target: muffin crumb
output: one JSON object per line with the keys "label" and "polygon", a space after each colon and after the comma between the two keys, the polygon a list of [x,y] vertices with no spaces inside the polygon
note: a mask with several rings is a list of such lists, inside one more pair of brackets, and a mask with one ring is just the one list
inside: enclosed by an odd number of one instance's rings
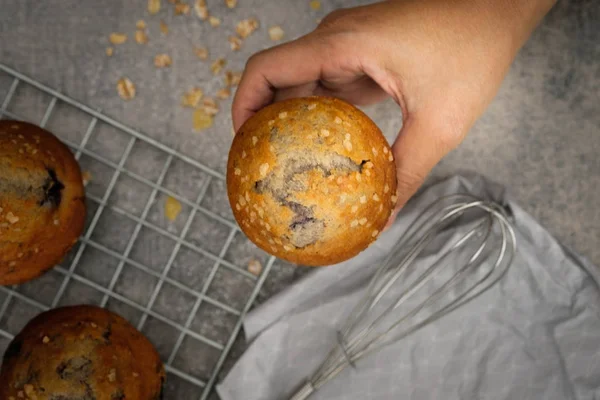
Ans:
{"label": "muffin crumb", "polygon": [[19,221],[19,217],[15,216],[12,212],[8,212],[5,217],[7,221],[11,224],[15,224]]}

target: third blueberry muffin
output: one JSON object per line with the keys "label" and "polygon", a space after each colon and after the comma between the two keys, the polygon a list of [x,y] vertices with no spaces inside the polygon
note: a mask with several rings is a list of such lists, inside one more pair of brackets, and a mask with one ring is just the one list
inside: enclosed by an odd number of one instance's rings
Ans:
{"label": "third blueberry muffin", "polygon": [[0,399],[61,400],[160,400],[165,379],[165,370],[157,352],[150,342],[125,319],[103,308],[92,306],[70,306],[47,311],[32,319],[13,340],[5,352],[0,377]]}

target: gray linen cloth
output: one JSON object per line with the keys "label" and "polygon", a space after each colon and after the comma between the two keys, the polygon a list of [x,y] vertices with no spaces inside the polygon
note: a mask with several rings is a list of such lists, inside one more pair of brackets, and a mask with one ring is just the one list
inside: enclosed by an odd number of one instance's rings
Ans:
{"label": "gray linen cloth", "polygon": [[498,284],[478,298],[417,332],[358,361],[355,369],[349,367],[309,398],[316,400],[356,399],[455,400],[489,399],[600,400],[600,274],[598,268],[563,246],[510,198],[504,188],[478,175],[465,172],[428,185],[404,208],[395,224],[364,252],[347,262],[316,270],[249,314],[244,321],[244,330],[250,346],[217,389],[222,400],[287,400],[316,369],[336,342],[335,333],[343,319],[359,299],[376,268],[411,222],[427,204],[444,195],[466,193],[495,200],[508,206],[512,213],[517,242],[517,253],[508,272]]}

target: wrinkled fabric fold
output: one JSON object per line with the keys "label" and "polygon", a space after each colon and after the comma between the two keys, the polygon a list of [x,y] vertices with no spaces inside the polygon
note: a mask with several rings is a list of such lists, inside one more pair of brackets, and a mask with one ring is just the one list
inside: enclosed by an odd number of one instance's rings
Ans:
{"label": "wrinkled fabric fold", "polygon": [[[558,399],[600,400],[600,271],[584,258],[561,245],[508,195],[503,187],[478,175],[466,172],[432,183],[420,191],[403,210],[394,225],[368,249],[353,259],[337,265],[318,269],[250,313],[244,321],[244,331],[250,346],[217,389],[222,400],[285,400],[309,378],[335,343],[335,333],[343,319],[357,302],[377,267],[410,224],[429,203],[444,195],[463,193],[494,200],[507,206],[512,211],[517,239],[517,252],[511,268],[500,282],[480,297],[423,329],[357,362],[356,369],[348,368],[314,394],[310,399],[398,399],[415,400],[438,399]],[[426,264],[428,255],[424,254],[415,261],[415,267]]]}

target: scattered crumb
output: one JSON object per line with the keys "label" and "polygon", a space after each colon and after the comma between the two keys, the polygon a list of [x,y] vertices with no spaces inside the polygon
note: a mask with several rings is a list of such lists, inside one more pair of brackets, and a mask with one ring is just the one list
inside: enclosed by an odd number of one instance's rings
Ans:
{"label": "scattered crumb", "polygon": [[162,34],[167,35],[169,31],[168,25],[163,21],[161,19],[160,24],[160,30]]}
{"label": "scattered crumb", "polygon": [[228,8],[231,9],[235,8],[237,4],[237,0],[225,0],[225,3]]}
{"label": "scattered crumb", "polygon": [[198,105],[203,96],[203,92],[202,89],[198,88],[192,88],[182,96],[182,106],[187,107],[196,108]]}
{"label": "scattered crumb", "polygon": [[222,69],[226,64],[226,60],[223,58],[217,58],[211,65],[211,70],[213,74],[213,75],[217,75]]}
{"label": "scattered crumb", "polygon": [[201,20],[205,20],[208,19],[209,13],[208,15],[208,11],[205,0],[196,0],[194,7],[195,11],[197,15]]}
{"label": "scattered crumb", "polygon": [[29,399],[33,400],[37,398],[36,394],[34,393],[34,389],[33,385],[29,384],[25,384],[23,387],[25,393]]}
{"label": "scattered crumb", "polygon": [[106,54],[109,58],[110,57],[114,54],[114,48],[112,47],[107,47],[106,50]]}
{"label": "scattered crumb", "polygon": [[171,66],[172,62],[172,60],[170,56],[166,54],[159,54],[155,56],[154,61],[154,65],[158,68],[162,68]]}
{"label": "scattered crumb", "polygon": [[148,37],[144,30],[137,30],[135,34],[135,39],[138,44],[144,44],[148,43]]}
{"label": "scattered crumb", "polygon": [[19,221],[19,217],[15,216],[12,212],[8,212],[5,217],[5,218],[10,224],[14,224],[18,222]]}
{"label": "scattered crumb", "polygon": [[241,38],[246,38],[252,34],[259,26],[258,20],[255,18],[248,18],[250,19],[246,19],[239,22],[236,27],[236,31]]}
{"label": "scattered crumb", "polygon": [[216,92],[216,96],[221,99],[225,99],[229,98],[230,94],[230,90],[227,88],[222,88]]}
{"label": "scattered crumb", "polygon": [[111,33],[109,37],[109,41],[114,45],[119,45],[125,43],[127,39],[127,35],[120,33]]}
{"label": "scattered crumb", "polygon": [[220,26],[221,22],[221,21],[218,17],[212,16],[209,17],[209,22],[212,27],[216,27]]}
{"label": "scattered crumb", "polygon": [[320,10],[321,6],[321,2],[318,0],[312,0],[311,2],[310,0],[310,5],[311,9],[316,10]]}
{"label": "scattered crumb", "polygon": [[135,97],[136,93],[135,85],[127,78],[120,78],[117,83],[117,90],[120,97],[125,100],[130,100]]}
{"label": "scattered crumb", "polygon": [[133,372],[133,377],[135,378],[139,377],[139,373],[135,372]]}
{"label": "scattered crumb", "polygon": [[165,216],[172,222],[176,220],[182,209],[182,206],[180,202],[176,199],[170,196],[166,198],[164,213],[165,211]]}
{"label": "scattered crumb", "polygon": [[146,29],[146,25],[145,21],[141,20],[138,20],[136,23],[136,28],[141,30]]}
{"label": "scattered crumb", "polygon": [[44,336],[42,340],[42,341],[44,344],[48,344],[50,342],[50,338],[48,336]]}
{"label": "scattered crumb", "polygon": [[203,100],[203,106],[202,108],[206,114],[212,116],[217,114],[219,110],[219,108],[217,104],[214,99],[213,99],[209,97]]}
{"label": "scattered crumb", "polygon": [[190,11],[190,7],[188,4],[184,3],[176,3],[175,6],[175,15],[188,15]]}
{"label": "scattered crumb", "polygon": [[115,382],[116,380],[116,369],[112,368],[113,369],[110,369],[108,376],[108,381],[111,382]]}
{"label": "scattered crumb", "polygon": [[241,80],[242,74],[241,72],[235,72],[228,70],[225,73],[224,79],[225,81],[225,85],[228,87],[237,86]]}
{"label": "scattered crumb", "polygon": [[148,0],[148,12],[153,15],[158,13],[159,12],[161,7],[161,3],[160,0]]}
{"label": "scattered crumb", "polygon": [[213,117],[207,113],[203,108],[198,108],[200,109],[195,110],[193,117],[193,126],[194,130],[199,131],[206,129],[211,127],[213,123]]}
{"label": "scattered crumb", "polygon": [[85,186],[89,185],[88,184],[92,179],[92,175],[89,171],[85,171],[82,173],[82,177],[83,185]]}
{"label": "scattered crumb", "polygon": [[274,41],[278,41],[282,40],[284,36],[284,32],[282,28],[279,26],[273,26],[269,28],[268,32],[271,40]]}
{"label": "scattered crumb", "polygon": [[254,259],[248,263],[247,270],[252,274],[256,276],[259,276],[262,271],[262,267],[261,263],[258,260]]}
{"label": "scattered crumb", "polygon": [[208,57],[208,51],[206,48],[202,47],[195,47],[194,50],[194,52],[199,59],[206,60]]}
{"label": "scattered crumb", "polygon": [[268,163],[264,163],[260,165],[259,170],[260,176],[264,178],[267,174],[269,170],[269,165]]}
{"label": "scattered crumb", "polygon": [[228,40],[230,44],[231,50],[236,51],[240,50],[243,42],[242,41],[239,37],[232,35],[233,36],[229,36]]}
{"label": "scattered crumb", "polygon": [[344,148],[348,151],[352,151],[352,145],[351,141],[347,138],[343,141],[343,144]]}

